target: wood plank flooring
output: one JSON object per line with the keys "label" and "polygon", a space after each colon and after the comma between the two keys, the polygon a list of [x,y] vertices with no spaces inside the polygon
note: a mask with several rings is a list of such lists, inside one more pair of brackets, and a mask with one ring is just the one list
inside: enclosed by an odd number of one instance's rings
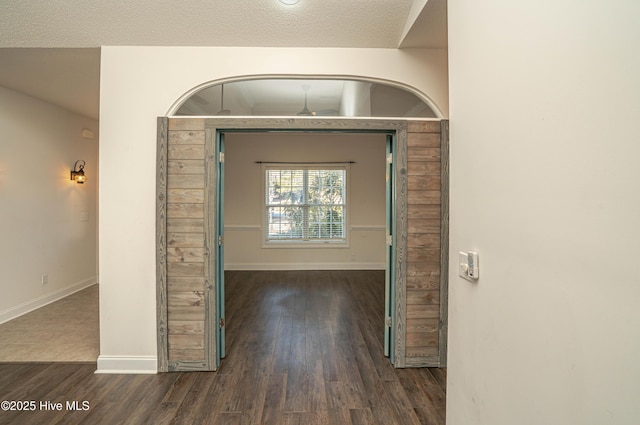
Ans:
{"label": "wood plank flooring", "polygon": [[[446,371],[442,369],[395,369],[382,354],[384,273],[377,271],[297,271],[293,272],[226,272],[227,356],[218,372],[169,373],[154,375],[94,375],[95,365],[81,364],[0,364],[0,400],[34,400],[38,405],[35,412],[0,411],[0,424],[305,424],[420,424],[439,425],[445,423],[445,403]],[[40,410],[40,401],[62,402],[63,411]],[[89,410],[66,410],[66,401],[88,402]]]}

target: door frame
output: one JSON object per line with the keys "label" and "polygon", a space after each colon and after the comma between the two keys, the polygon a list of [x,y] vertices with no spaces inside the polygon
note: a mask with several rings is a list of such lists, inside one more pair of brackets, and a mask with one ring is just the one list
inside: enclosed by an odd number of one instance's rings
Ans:
{"label": "door frame", "polygon": [[[408,221],[407,125],[413,120],[384,119],[319,118],[313,117],[234,118],[228,117],[182,118],[176,117],[171,120],[204,120],[206,147],[206,174],[214,178],[207,180],[216,182],[218,178],[219,148],[218,134],[225,131],[251,131],[262,132],[285,131],[310,132],[320,131],[342,133],[388,132],[394,136],[392,179],[395,204],[392,221],[394,231],[392,236],[395,255],[393,263],[393,286],[395,313],[392,317],[393,350],[391,354],[395,367],[412,366],[405,356],[406,338],[407,297],[406,292]],[[158,121],[156,238],[157,242],[157,273],[158,371],[181,370],[180,366],[170,368],[168,356],[166,243],[167,177],[167,156],[168,118],[162,116]],[[202,370],[217,370],[221,353],[220,340],[221,331],[218,322],[220,315],[220,292],[215,283],[206,285],[205,296],[207,307],[205,342],[208,352],[206,364]],[[440,307],[445,322],[440,327],[440,366],[444,366],[446,359],[446,294],[447,290],[446,265],[448,260],[448,206],[443,204],[442,213],[447,215],[442,218],[441,247],[442,251],[441,268],[441,289],[445,298]],[[205,231],[206,247],[218,247],[219,223],[217,214],[208,214],[205,218],[205,226],[210,226],[209,231]],[[207,187],[207,205],[218,205],[219,194],[214,187]],[[437,119],[420,119],[440,123],[442,130],[441,137],[448,136],[448,121]],[[208,275],[214,279],[225,266],[219,267],[216,260]],[[443,179],[442,194],[448,197],[448,186]],[[448,154],[443,156],[445,161],[448,183]],[[184,365],[186,371],[190,365]]]}

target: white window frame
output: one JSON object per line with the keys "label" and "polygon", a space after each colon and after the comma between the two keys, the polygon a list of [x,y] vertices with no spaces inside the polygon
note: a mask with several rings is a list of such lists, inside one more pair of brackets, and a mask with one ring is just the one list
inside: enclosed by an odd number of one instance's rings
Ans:
{"label": "white window frame", "polygon": [[[316,249],[321,248],[350,248],[350,227],[349,223],[350,215],[350,163],[324,163],[320,164],[302,163],[269,163],[267,164],[262,164],[262,181],[260,194],[262,198],[261,230],[262,232],[262,248],[312,248]],[[345,170],[345,176],[344,211],[344,238],[332,240],[324,239],[269,239],[266,219],[267,211],[267,170]]]}

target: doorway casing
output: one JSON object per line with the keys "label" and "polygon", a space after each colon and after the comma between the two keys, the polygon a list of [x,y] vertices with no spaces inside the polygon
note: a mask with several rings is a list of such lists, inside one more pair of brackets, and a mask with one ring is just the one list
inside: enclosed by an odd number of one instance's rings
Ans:
{"label": "doorway casing", "polygon": [[[390,356],[396,367],[427,366],[444,366],[446,361],[446,276],[448,224],[447,191],[448,161],[446,149],[437,152],[440,160],[440,239],[437,244],[439,251],[439,300],[437,335],[437,353],[429,356],[407,356],[407,275],[409,227],[408,222],[408,204],[409,194],[407,140],[408,128],[419,135],[422,128],[429,132],[437,128],[440,140],[448,142],[448,121],[432,120],[337,119],[302,118],[158,118],[157,215],[157,275],[158,371],[216,370],[224,353],[223,274],[223,222],[221,205],[223,182],[223,140],[225,131],[269,131],[387,133],[390,139],[392,195],[393,200],[388,225],[392,230],[390,235],[392,264],[387,264],[387,272],[392,271],[391,286],[387,291],[394,303],[389,308],[390,316],[385,325],[391,327]],[[189,264],[179,264],[182,275],[173,279],[170,272],[177,267],[168,261],[169,249],[182,250],[176,242],[187,238],[171,231],[167,223],[173,217],[182,220],[190,214],[202,218],[202,247],[198,248],[197,237],[192,240],[193,250],[201,249],[203,258],[202,270]],[[202,196],[197,195],[200,189],[186,189],[180,184],[173,184],[170,169],[193,167],[200,159],[202,155]],[[201,207],[189,200],[191,195],[201,203]],[[201,278],[203,284],[201,288],[193,287]],[[174,294],[170,292],[173,287],[183,288]],[[200,317],[204,320],[202,326],[197,323]],[[172,328],[182,330],[173,333]]]}

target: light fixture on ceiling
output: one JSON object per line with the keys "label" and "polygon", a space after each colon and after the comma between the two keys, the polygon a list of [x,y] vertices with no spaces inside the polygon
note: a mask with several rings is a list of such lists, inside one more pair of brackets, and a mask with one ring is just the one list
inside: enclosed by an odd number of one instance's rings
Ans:
{"label": "light fixture on ceiling", "polygon": [[297,4],[300,0],[279,0],[282,4],[287,5],[293,5]]}
{"label": "light fixture on ceiling", "polygon": [[224,84],[222,84],[221,87],[221,108],[217,113],[217,115],[231,115],[231,111],[229,109],[225,109],[224,106]]}
{"label": "light fixture on ceiling", "polygon": [[306,85],[302,85],[302,89],[304,90],[305,94],[305,98],[304,105],[303,109],[299,112],[296,114],[299,116],[311,116],[316,114],[312,112],[308,109],[307,103],[308,97],[308,92],[310,88],[310,85]]}
{"label": "light fixture on ceiling", "polygon": [[86,180],[86,177],[84,172],[84,168],[86,164],[87,163],[83,160],[79,160],[75,162],[73,169],[70,174],[70,180],[74,181],[79,184],[84,184]]}

